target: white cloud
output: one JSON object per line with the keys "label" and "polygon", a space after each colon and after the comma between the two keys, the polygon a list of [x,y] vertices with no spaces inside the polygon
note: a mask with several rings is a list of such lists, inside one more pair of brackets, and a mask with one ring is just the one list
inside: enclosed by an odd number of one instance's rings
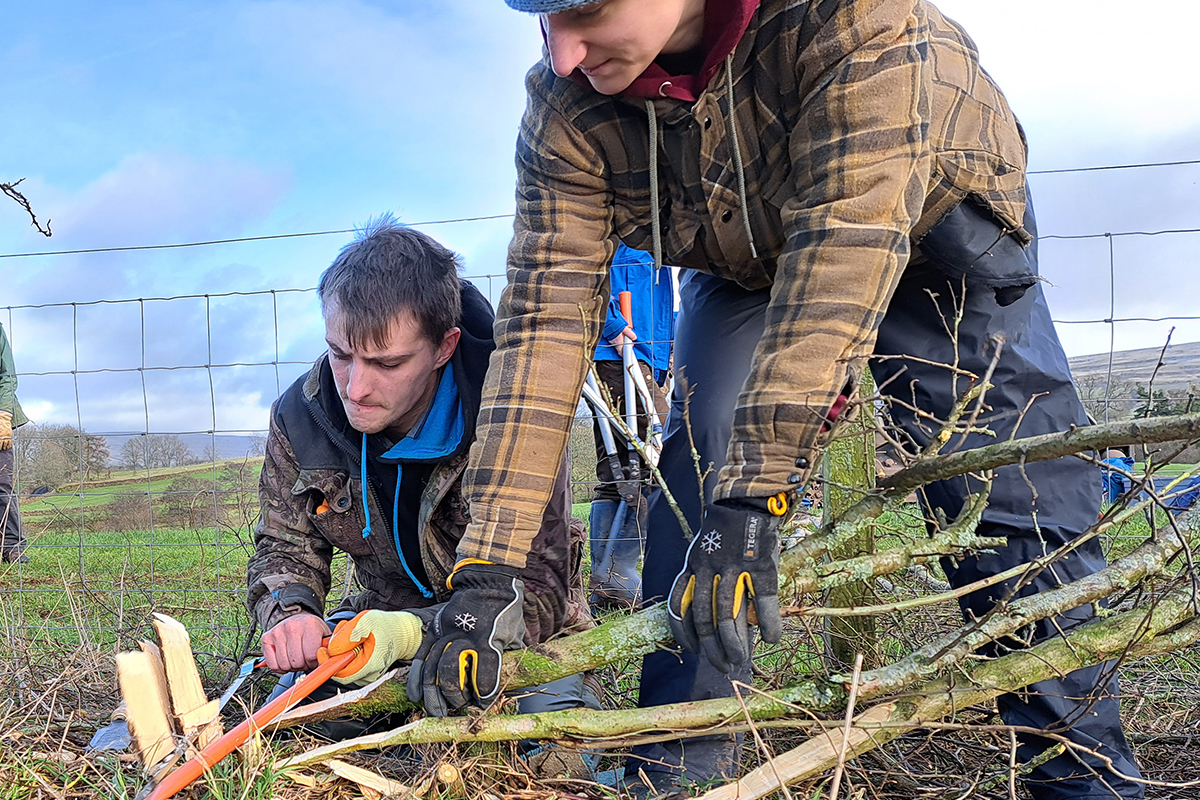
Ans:
{"label": "white cloud", "polygon": [[1003,3],[987,3],[976,0],[941,0],[936,4],[945,14],[963,25],[979,46],[983,66],[997,79],[1029,132],[1034,163],[1039,166],[1079,166],[1102,154],[1136,153],[1142,141],[1161,139],[1183,128],[1200,126],[1200,85],[1189,76],[1195,76],[1195,30],[1200,27],[1200,5],[1190,0],[1148,0],[1134,5],[1124,0],[1007,0]]}
{"label": "white cloud", "polygon": [[[512,204],[513,168],[512,150],[524,101],[523,75],[540,55],[540,33],[532,17],[513,12],[501,2],[459,2],[409,6],[400,12],[350,0],[270,0],[244,7],[236,20],[241,42],[255,57],[254,65],[284,104],[315,95],[323,99],[324,120],[339,136],[376,152],[381,171],[374,179],[390,181],[391,209],[411,220],[455,214],[465,216],[508,211]],[[363,186],[365,192],[377,193],[381,186]]]}
{"label": "white cloud", "polygon": [[[177,154],[139,153],[125,157],[115,166],[74,193],[39,182],[38,216],[52,218],[55,234],[51,241],[26,235],[22,241],[39,249],[64,250],[194,241],[237,236],[261,222],[287,193],[291,182],[287,171],[223,157],[201,158]],[[10,302],[82,301],[153,294],[180,285],[175,270],[157,272],[152,268],[169,266],[186,273],[190,258],[202,256],[196,251],[159,251],[146,271],[147,258],[136,261],[127,253],[105,253],[24,260],[7,264],[17,278],[8,287]]]}
{"label": "white cloud", "polygon": [[202,159],[178,154],[140,153],[131,155],[83,189],[55,214],[61,246],[86,243],[90,247],[120,246],[133,242],[172,242],[231,236],[266,217],[291,185],[287,172],[223,157]]}

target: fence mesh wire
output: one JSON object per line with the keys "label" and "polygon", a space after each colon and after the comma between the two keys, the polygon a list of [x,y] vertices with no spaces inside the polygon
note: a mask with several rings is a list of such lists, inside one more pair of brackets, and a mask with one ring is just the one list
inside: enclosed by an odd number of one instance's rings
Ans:
{"label": "fence mesh wire", "polygon": [[[8,306],[0,311],[17,359],[21,401],[34,423],[17,432],[15,456],[30,563],[5,565],[0,574],[0,615],[9,634],[125,647],[144,634],[152,610],[179,616],[192,632],[197,653],[226,665],[253,644],[250,621],[244,607],[245,567],[258,514],[257,484],[270,404],[325,348],[315,289],[298,288]],[[1107,306],[1096,318],[1056,320],[1063,325],[1109,327],[1109,368],[1103,381],[1083,392],[1090,411],[1100,419],[1128,414],[1135,399],[1116,391],[1111,365],[1119,326],[1148,321],[1147,317],[1120,315],[1120,262],[1114,239],[1149,236],[1155,232],[1131,231],[1075,237],[1043,236],[1043,247],[1076,247],[1098,240],[1106,244]],[[591,420],[582,410],[571,438],[576,514],[584,517],[595,478]],[[505,280],[502,275],[468,276],[495,305]],[[343,555],[335,561],[335,592],[349,589]],[[1164,235],[1193,237],[1200,245],[1200,232],[1188,229]],[[1154,321],[1195,321],[1200,317],[1176,315]]]}

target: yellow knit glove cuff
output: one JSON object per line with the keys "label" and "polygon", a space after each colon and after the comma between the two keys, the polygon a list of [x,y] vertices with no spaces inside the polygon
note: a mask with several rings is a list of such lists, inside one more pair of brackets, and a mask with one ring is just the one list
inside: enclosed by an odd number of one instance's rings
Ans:
{"label": "yellow knit glove cuff", "polygon": [[12,417],[12,413],[5,411],[0,411],[0,450],[10,449],[12,446],[12,427],[11,423]]}
{"label": "yellow knit glove cuff", "polygon": [[345,684],[366,684],[378,679],[398,661],[411,659],[416,653],[422,640],[422,624],[420,618],[408,612],[390,612],[368,609],[351,620],[339,623],[327,649],[318,654],[321,662],[327,657],[348,651],[360,643],[363,647],[362,654],[332,678],[335,682]]}

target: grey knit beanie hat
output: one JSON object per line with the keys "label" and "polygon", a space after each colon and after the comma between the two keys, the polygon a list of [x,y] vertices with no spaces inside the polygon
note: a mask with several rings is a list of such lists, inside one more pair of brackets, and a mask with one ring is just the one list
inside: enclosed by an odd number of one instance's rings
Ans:
{"label": "grey knit beanie hat", "polygon": [[518,11],[530,13],[544,14],[555,13],[599,2],[599,0],[505,0],[508,6]]}

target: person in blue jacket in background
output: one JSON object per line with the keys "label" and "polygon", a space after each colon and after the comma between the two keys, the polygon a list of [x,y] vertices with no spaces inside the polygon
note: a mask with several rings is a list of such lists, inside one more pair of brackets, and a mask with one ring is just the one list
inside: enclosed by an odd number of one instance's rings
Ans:
{"label": "person in blue jacket in background", "polygon": [[[610,269],[611,296],[603,333],[594,354],[597,377],[611,397],[615,414],[625,414],[625,388],[621,348],[628,339],[634,342],[634,352],[661,419],[665,419],[667,410],[665,389],[669,376],[675,316],[672,268],[664,266],[655,271],[652,254],[619,244]],[[617,482],[630,476],[630,452],[618,443],[618,452],[623,474],[613,475],[597,425],[592,426],[597,450],[596,485],[591,506],[589,524],[592,603],[596,606],[632,607],[640,601],[641,581],[638,566],[645,532],[646,486],[639,495],[637,508],[618,516],[621,498]],[[628,323],[620,310],[619,296],[624,290],[631,293],[632,324]],[[645,441],[650,418],[644,413],[638,415],[638,435]],[[638,463],[638,472],[643,479],[649,478],[649,470]]]}
{"label": "person in blue jacket in background", "polygon": [[1104,489],[1104,501],[1110,505],[1115,503],[1131,489],[1132,485],[1130,477],[1135,464],[1134,459],[1127,454],[1122,448],[1109,448],[1102,463],[1107,467],[1102,470],[1102,477]]}

